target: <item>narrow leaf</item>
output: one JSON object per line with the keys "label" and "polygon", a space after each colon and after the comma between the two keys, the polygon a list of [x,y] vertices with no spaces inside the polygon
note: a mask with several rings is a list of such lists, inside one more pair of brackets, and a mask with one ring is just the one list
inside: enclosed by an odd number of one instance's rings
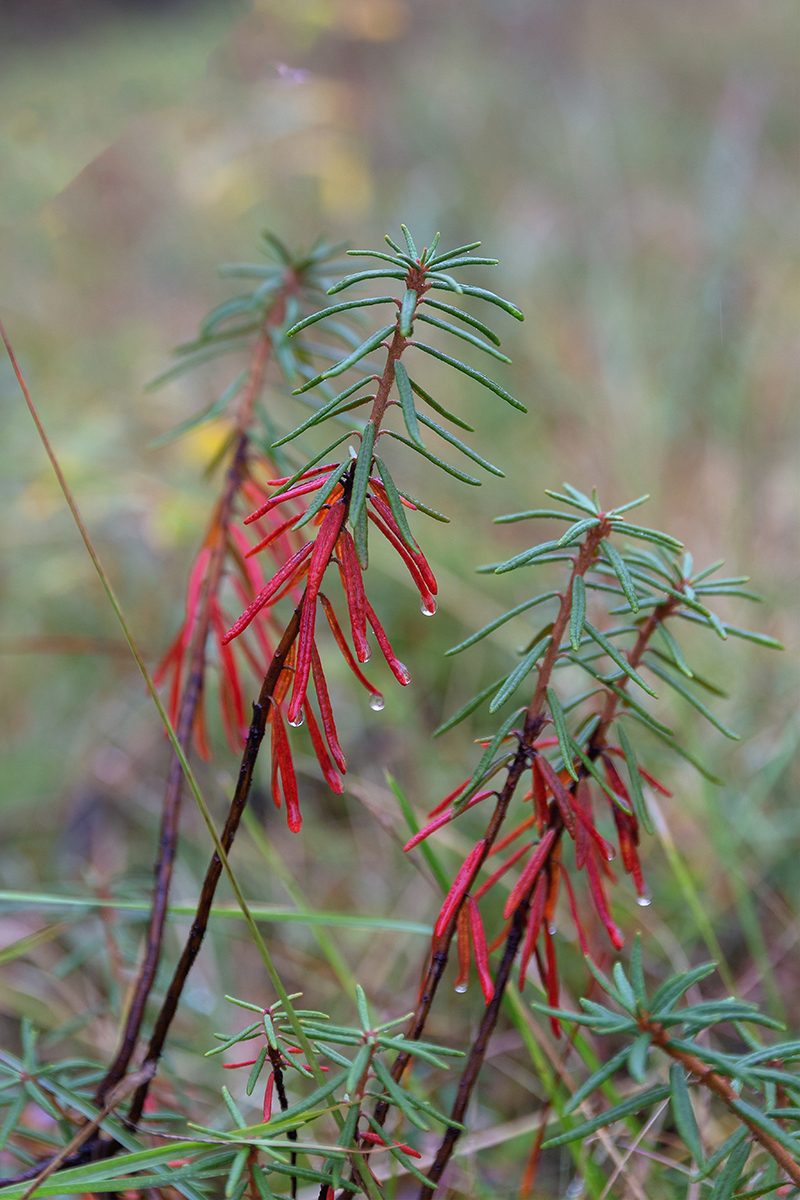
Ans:
{"label": "narrow leaf", "polygon": [[527,407],[518,401],[500,385],[482,373],[430,346],[415,340],[411,345],[444,362],[471,378],[497,395],[518,410],[527,413]]}
{"label": "narrow leaf", "polygon": [[548,686],[546,692],[549,707],[552,715],[565,768],[573,779],[578,783],[578,775],[573,763],[573,756],[571,751],[569,735],[567,729],[565,716],[556,692],[552,687]]}
{"label": "narrow leaf", "polygon": [[485,289],[469,285],[454,285],[454,283],[436,282],[434,286],[448,290],[452,290],[467,295],[482,299],[499,307],[519,321],[524,321],[524,316],[517,306],[501,297]]}
{"label": "narrow leaf", "polygon": [[435,400],[418,384],[414,380],[409,378],[410,385],[416,395],[446,419],[450,421],[468,432],[475,432],[474,428],[461,418],[444,407]]}
{"label": "narrow leaf", "polygon": [[321,374],[309,380],[299,388],[294,390],[292,394],[297,395],[304,393],[325,380],[338,376],[357,363],[374,349],[378,347],[388,334],[394,329],[394,325],[387,325],[373,334],[367,339],[352,353]]}
{"label": "narrow leaf", "polygon": [[367,487],[372,466],[372,459],[375,436],[375,424],[370,420],[367,425],[363,435],[354,472],[352,490],[350,499],[349,518],[352,525],[356,526],[365,506]]}
{"label": "narrow leaf", "polygon": [[741,740],[740,736],[726,726],[698,699],[682,684],[666,671],[659,667],[656,663],[648,661],[649,669],[677,692],[685,699],[726,737],[732,740]]}
{"label": "narrow leaf", "polygon": [[348,310],[394,302],[394,298],[390,296],[383,296],[344,302],[326,308],[312,314],[295,323],[286,332],[285,336],[289,338],[295,335],[303,329],[317,322],[326,318]]}
{"label": "narrow leaf", "polygon": [[622,653],[601,633],[588,621],[584,623],[586,631],[590,636],[605,652],[625,674],[641,687],[648,694],[657,699],[657,694],[640,676],[629,663]]}
{"label": "narrow leaf", "polygon": [[582,575],[575,574],[572,585],[572,597],[570,619],[570,641],[574,651],[578,652],[583,634],[586,614],[586,594],[585,583]]}
{"label": "narrow leaf", "polygon": [[379,268],[356,273],[347,276],[326,290],[328,295],[333,295],[357,283],[367,280],[381,278],[389,278],[405,280],[407,272],[401,269],[395,270],[388,270]]}
{"label": "narrow leaf", "polygon": [[626,730],[621,722],[617,721],[616,726],[629,775],[629,792],[637,820],[652,837],[655,831],[643,793],[641,779],[635,754]]}
{"label": "narrow leaf", "polygon": [[395,378],[405,425],[411,440],[419,447],[424,447],[419,431],[412,391],[406,369],[402,362],[398,361],[395,364]]}
{"label": "narrow leaf", "polygon": [[458,318],[484,334],[487,338],[497,346],[501,344],[500,339],[490,328],[463,310],[451,305],[438,301],[426,296],[423,303]]}
{"label": "narrow leaf", "polygon": [[437,737],[448,731],[463,720],[478,708],[489,696],[493,694],[504,680],[505,676],[496,680],[474,696],[451,717],[433,732],[432,737]]}
{"label": "narrow leaf", "polygon": [[417,418],[426,426],[434,431],[442,438],[485,469],[498,477],[505,478],[505,473],[500,469],[477,453],[455,436],[422,413],[416,412]]}
{"label": "narrow leaf", "polygon": [[547,592],[521,604],[503,614],[457,645],[445,651],[445,656],[451,656],[471,646],[484,638],[514,617],[547,600],[559,596],[558,592]]}
{"label": "narrow leaf", "polygon": [[405,515],[405,510],[398,490],[386,465],[379,456],[374,455],[374,461],[384,486],[391,510],[403,538],[410,550],[419,553],[419,548],[413,537]]}
{"label": "narrow leaf", "polygon": [[385,429],[380,431],[411,448],[441,469],[461,481],[474,486],[480,486],[480,481],[453,467],[437,457],[426,448],[416,444],[402,435],[392,430]]}
{"label": "narrow leaf", "polygon": [[609,542],[604,542],[604,549],[622,589],[631,608],[635,613],[639,611],[639,603],[634,584],[626,565],[618,550]]}
{"label": "narrow leaf", "polygon": [[490,704],[490,712],[494,712],[511,697],[523,680],[533,669],[538,659],[545,651],[550,643],[551,639],[549,635],[540,640],[511,673],[506,679],[499,691]]}
{"label": "narrow leaf", "polygon": [[512,363],[511,359],[493,346],[472,334],[447,322],[424,313],[420,312],[417,319],[451,334],[482,350],[498,360],[508,364]]}
{"label": "narrow leaf", "polygon": [[410,337],[412,330],[412,326],[418,297],[418,293],[413,289],[407,289],[403,297],[399,317],[399,332],[404,337]]}
{"label": "narrow leaf", "polygon": [[609,1125],[622,1118],[636,1113],[649,1106],[660,1102],[669,1096],[671,1090],[666,1086],[656,1087],[632,1097],[585,1123],[557,1137],[549,1139],[543,1143],[543,1150],[566,1144],[572,1141],[580,1140],[599,1129]]}

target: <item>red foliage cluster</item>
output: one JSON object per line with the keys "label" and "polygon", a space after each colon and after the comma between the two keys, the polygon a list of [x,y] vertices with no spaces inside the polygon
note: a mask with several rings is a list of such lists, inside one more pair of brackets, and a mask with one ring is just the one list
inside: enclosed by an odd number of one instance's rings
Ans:
{"label": "red foliage cluster", "polygon": [[[590,779],[582,775],[576,785],[565,768],[558,773],[541,751],[558,743],[557,737],[537,740],[530,758],[531,786],[522,800],[532,802],[533,812],[487,850],[487,837],[481,838],[462,864],[443,903],[434,928],[432,953],[441,948],[455,913],[459,967],[456,990],[466,990],[469,974],[471,942],[484,999],[489,1004],[495,992],[488,970],[488,953],[506,940],[514,914],[527,896],[529,905],[519,964],[519,987],[523,988],[530,959],[535,956],[551,1006],[558,1003],[558,975],[552,931],[561,878],[583,953],[590,952],[569,874],[562,858],[563,831],[573,839],[576,870],[585,870],[594,909],[616,950],[621,948],[624,938],[610,915],[603,880],[617,881],[609,863],[617,856],[614,848],[596,828]],[[632,877],[640,900],[646,904],[646,890],[637,851],[639,831],[629,793],[611,758],[624,755],[620,747],[606,745],[598,751],[613,798],[601,791],[613,814],[623,867]],[[509,870],[520,862],[524,864],[504,905],[503,917],[507,924],[487,949],[478,902]],[[405,844],[406,852],[470,808],[499,792],[483,789],[465,802],[458,799],[470,781],[466,780],[430,811],[431,821]],[[517,847],[476,888],[477,872],[533,827],[540,836]],[[640,775],[664,795],[671,794],[641,766]],[[543,958],[537,946],[543,937]]]}

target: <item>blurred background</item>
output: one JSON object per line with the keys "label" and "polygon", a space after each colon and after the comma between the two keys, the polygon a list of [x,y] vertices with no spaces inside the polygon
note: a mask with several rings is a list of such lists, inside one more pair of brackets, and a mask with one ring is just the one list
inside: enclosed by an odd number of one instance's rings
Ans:
{"label": "blurred background", "polygon": [[[718,609],[729,621],[767,631],[788,645],[783,656],[741,641],[721,647],[690,638],[696,661],[732,693],[717,711],[744,739],[732,744],[676,706],[670,720],[726,783],[714,789],[687,766],[669,767],[675,798],[662,804],[666,826],[644,851],[654,905],[641,911],[624,883],[615,892],[622,926],[651,934],[650,953],[678,965],[721,954],[745,996],[798,1018],[796,714],[797,613],[798,15],[789,1],[706,0],[264,0],[196,3],[6,0],[0,11],[0,311],[49,433],[149,664],[156,664],[179,624],[185,582],[216,488],[202,472],[223,432],[215,426],[158,450],[152,441],[216,397],[231,368],[190,375],[154,394],[142,390],[210,307],[235,290],[214,271],[219,262],[255,259],[264,227],[300,247],[320,234],[375,248],[405,220],[420,245],[441,229],[445,246],[478,239],[502,265],[472,279],[518,302],[527,320],[493,319],[514,364],[497,376],[529,405],[527,418],[431,363],[436,395],[476,425],[474,444],[507,471],[478,490],[426,474],[419,492],[454,521],[418,530],[442,583],[439,616],[423,622],[412,587],[375,551],[376,604],[415,680],[401,696],[386,678],[387,709],[373,715],[344,679],[334,681],[350,770],[348,795],[333,798],[308,770],[302,836],[293,838],[268,814],[272,846],[313,907],[430,921],[439,904],[400,852],[404,826],[382,774],[387,765],[421,813],[464,777],[487,714],[433,744],[429,731],[508,663],[528,631],[512,624],[465,656],[444,660],[442,651],[529,593],[529,578],[474,576],[474,567],[549,531],[491,525],[494,515],[540,504],[544,487],[596,485],[606,507],[649,491],[642,519],[683,539],[700,565],[724,557],[731,574],[748,574],[766,601],[753,616],[742,600]],[[7,362],[0,362],[2,735],[0,886],[8,890],[145,898],[168,757],[154,715],[49,469]],[[12,1044],[21,1015],[109,1052],[141,924],[72,911],[68,929],[11,965],[0,987],[1,1020]],[[233,969],[242,995],[263,985],[245,940],[225,924],[196,968],[176,1060],[199,1097],[219,1083],[195,1052],[229,1016],[217,1002]],[[422,936],[331,931],[342,955],[386,1012],[414,988]],[[510,1029],[492,1058],[473,1118],[477,1129],[527,1113],[536,1086]],[[344,1013],[337,980],[311,934],[299,926],[270,926],[288,981],[317,972],[317,1006]],[[526,1143],[500,1139],[500,1147],[462,1165],[464,1195],[512,1178]],[[236,852],[252,898],[284,905],[288,893],[245,836]],[[205,835],[189,811],[175,897],[191,901],[207,858]],[[50,924],[62,911],[5,903],[0,918],[3,944]],[[223,743],[203,781],[218,813],[236,764]],[[470,843],[468,825],[441,843],[449,866]],[[481,1006],[471,990],[459,1019],[467,1030]],[[406,462],[408,489],[417,491],[418,463]],[[275,392],[287,422],[302,413]],[[181,919],[170,936],[171,957],[186,926]]]}

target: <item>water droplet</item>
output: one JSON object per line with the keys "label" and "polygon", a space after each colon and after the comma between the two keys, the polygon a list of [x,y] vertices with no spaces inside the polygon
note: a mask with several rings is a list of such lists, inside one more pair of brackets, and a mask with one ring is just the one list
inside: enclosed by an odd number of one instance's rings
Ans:
{"label": "water droplet", "polygon": [[468,983],[457,983],[454,990],[458,993],[461,994],[465,993],[468,989]]}
{"label": "water droplet", "polygon": [[396,659],[395,665],[398,675],[403,678],[401,680],[405,686],[410,682],[411,678],[409,670],[403,663]]}
{"label": "water droplet", "polygon": [[375,692],[370,695],[369,704],[371,709],[375,711],[382,711],[385,706],[385,701],[382,694]]}
{"label": "water droplet", "polygon": [[609,846],[606,855],[607,861],[612,862],[616,857],[616,852],[613,847]]}
{"label": "water droplet", "polygon": [[363,664],[369,663],[371,656],[371,649],[367,644],[362,650],[358,657],[358,661]]}
{"label": "water droplet", "polygon": [[294,728],[297,728],[302,726],[304,722],[304,715],[301,711],[294,720],[288,719],[288,724]]}
{"label": "water droplet", "polygon": [[646,907],[650,905],[652,901],[652,894],[646,889],[641,895],[637,896],[637,904],[641,907]]}
{"label": "water droplet", "polygon": [[428,598],[423,598],[421,601],[420,606],[422,614],[428,616],[433,616],[437,611],[438,606],[436,600],[432,597]]}
{"label": "water droplet", "polygon": [[551,936],[555,935],[557,931],[556,925],[552,924],[548,926],[548,931]]}

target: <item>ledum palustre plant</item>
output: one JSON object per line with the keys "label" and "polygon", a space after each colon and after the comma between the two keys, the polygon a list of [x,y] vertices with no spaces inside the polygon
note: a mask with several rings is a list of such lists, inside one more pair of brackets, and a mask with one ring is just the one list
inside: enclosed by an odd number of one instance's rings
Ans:
{"label": "ledum palustre plant", "polygon": [[[556,581],[452,649],[459,654],[509,620],[530,613],[542,627],[528,630],[519,663],[444,723],[441,734],[488,702],[489,713],[517,704],[484,741],[481,758],[406,845],[420,846],[446,886],[415,1009],[404,1032],[372,1023],[363,993],[358,990],[359,1028],[332,1025],[325,1013],[295,1008],[265,957],[277,1002],[233,1001],[256,1013],[255,1021],[211,1053],[256,1040],[246,1091],[263,1084],[263,1125],[247,1128],[229,1091],[223,1093],[235,1130],[200,1130],[200,1141],[149,1149],[139,1140],[148,1089],[206,929],[216,889],[245,809],[261,744],[270,731],[272,798],[297,834],[303,821],[292,747],[303,722],[324,778],[339,793],[346,768],[320,654],[321,619],[376,710],[384,696],[360,669],[370,658],[370,631],[399,684],[410,683],[366,594],[369,525],[391,542],[419,591],[423,614],[436,611],[437,583],[408,520],[417,513],[447,520],[402,486],[401,467],[387,465],[386,438],[469,485],[480,482],[431,450],[439,438],[486,471],[503,474],[447,427],[473,431],[460,416],[445,409],[416,378],[427,354],[525,412],[524,406],[489,376],[420,337],[457,338],[502,361],[497,334],[460,305],[459,297],[482,299],[521,320],[515,305],[450,273],[495,261],[474,256],[478,243],[438,254],[438,238],[420,254],[404,226],[402,246],[386,238],[393,253],[356,251],[382,264],[333,282],[335,249],[322,244],[299,256],[268,235],[275,265],[231,264],[224,273],[253,281],[253,287],[216,308],[162,381],[222,354],[239,354],[244,366],[217,402],[187,425],[226,415],[231,433],[218,456],[219,495],[188,583],[184,624],[160,666],[178,747],[166,791],[150,929],[116,1055],[108,1070],[36,1066],[34,1032],[26,1031],[26,1061],[7,1059],[8,1138],[20,1117],[19,1089],[34,1086],[55,1105],[67,1144],[57,1155],[31,1160],[0,1197],[76,1189],[173,1186],[193,1200],[224,1176],[226,1197],[273,1196],[278,1183],[318,1185],[321,1200],[347,1194],[385,1195],[379,1158],[416,1177],[422,1197],[432,1195],[465,1125],[469,1101],[516,967],[520,993],[537,967],[557,1037],[561,1022],[554,923],[562,891],[591,969],[597,924],[619,951],[625,939],[611,916],[607,892],[616,850],[642,904],[650,901],[636,851],[641,829],[650,830],[646,788],[670,793],[645,767],[648,737],[659,739],[705,772],[667,727],[655,693],[667,688],[732,738],[701,696],[720,691],[689,666],[675,631],[682,620],[772,646],[773,640],[723,623],[708,606],[716,595],[748,596],[742,579],[718,579],[719,564],[697,572],[677,539],[638,524],[630,514],[646,497],[610,510],[571,486],[550,495],[560,508],[516,513],[500,521],[563,520],[567,531],[486,570],[500,572],[555,564]],[[215,690],[229,747],[243,756],[230,810],[205,878],[193,926],[144,1050],[139,1046],[144,1015],[162,950],[187,748],[210,755],[204,700]],[[455,939],[458,959],[457,993],[466,991],[473,956],[485,1006],[449,1116],[432,1107],[405,1073],[414,1059],[441,1067],[442,1048],[421,1039]],[[492,807],[484,832],[449,885],[426,839],[435,831],[477,805]],[[780,1106],[767,1094],[757,1118],[744,1119],[744,1140],[794,1180]],[[684,1111],[676,1127],[721,1200],[746,1172],[746,1156],[697,1158]],[[432,1162],[414,1164],[413,1132],[385,1128],[390,1109],[407,1126],[445,1128]],[[273,396],[277,374],[311,412],[294,428]],[[351,287],[384,279],[400,285],[379,296],[340,300]],[[340,426],[332,443],[299,454],[322,424]],[[309,1077],[310,1095],[290,1104],[286,1075]],[[391,321],[366,334],[372,308],[384,307]],[[639,1036],[671,1054],[662,1037],[642,1025]],[[529,1190],[542,1143],[537,1139],[526,1176]],[[589,1080],[607,1084],[622,1062],[617,1054],[607,1075]],[[78,1112],[90,1119],[70,1143]]]}

